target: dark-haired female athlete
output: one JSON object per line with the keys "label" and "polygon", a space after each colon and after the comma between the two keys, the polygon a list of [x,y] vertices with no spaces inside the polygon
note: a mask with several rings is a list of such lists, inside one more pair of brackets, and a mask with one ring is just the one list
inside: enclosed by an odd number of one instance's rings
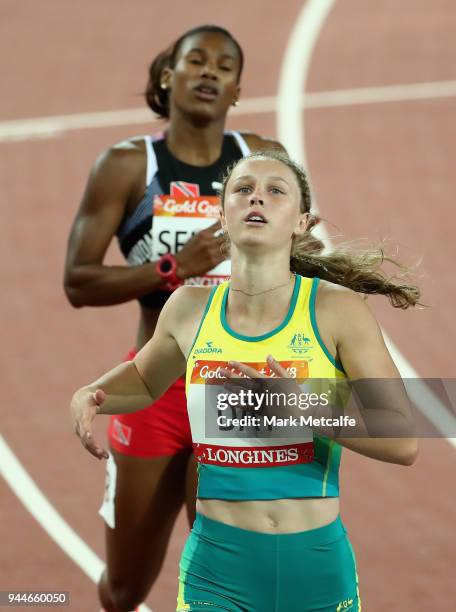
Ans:
{"label": "dark-haired female athlete", "polygon": [[[214,288],[188,287],[179,289],[163,309],[153,337],[131,363],[122,364],[75,393],[71,407],[74,426],[84,446],[99,459],[108,455],[91,437],[91,423],[96,414],[116,414],[120,409],[139,410],[152,399],[158,399],[177,377],[186,371],[187,404],[199,469],[197,517],[181,557],[177,611],[194,612],[357,612],[361,609],[356,566],[348,536],[339,515],[339,466],[342,447],[381,461],[411,466],[417,454],[417,441],[409,427],[410,413],[398,372],[386,348],[378,325],[364,300],[356,292],[386,294],[394,305],[403,308],[416,304],[420,294],[416,287],[392,281],[380,271],[381,256],[366,252],[361,259],[345,251],[321,255],[309,249],[310,196],[304,172],[285,156],[269,152],[253,154],[239,161],[223,183],[221,221],[231,243],[232,279]],[[291,379],[369,382],[384,379],[398,383],[395,395],[383,393],[381,384],[374,383],[367,407],[379,405],[383,414],[401,425],[401,437],[355,436],[349,426],[339,432],[331,427],[296,427],[293,437],[279,439],[260,435],[243,436],[239,427],[231,437],[211,436],[207,426],[209,411],[217,412],[218,398],[211,392],[212,386],[249,384],[273,376],[276,384],[298,385]],[[203,354],[209,342],[219,351],[214,355]]]}
{"label": "dark-haired female athlete", "polygon": [[[221,173],[228,164],[248,153],[251,149],[282,148],[278,144],[251,134],[223,131],[229,107],[237,104],[243,61],[243,50],[229,32],[216,26],[202,26],[185,33],[165,52],[160,54],[151,64],[146,95],[147,103],[156,114],[169,121],[164,134],[130,139],[114,146],[101,155],[94,166],[70,236],[65,271],[65,290],[72,306],[107,306],[139,299],[140,317],[135,349],[130,352],[129,359],[152,337],[160,311],[174,289],[182,283],[213,285],[227,279],[230,269],[223,252],[215,195]],[[132,610],[146,597],[160,570],[168,542],[177,515],[185,500],[190,523],[194,517],[196,473],[185,401],[184,380],[179,377],[154,406],[137,414],[117,415],[111,419],[109,430],[111,457],[107,467],[109,485],[101,512],[106,521],[107,568],[99,583],[100,601],[107,612]],[[104,266],[105,254],[115,234],[129,266]]]}

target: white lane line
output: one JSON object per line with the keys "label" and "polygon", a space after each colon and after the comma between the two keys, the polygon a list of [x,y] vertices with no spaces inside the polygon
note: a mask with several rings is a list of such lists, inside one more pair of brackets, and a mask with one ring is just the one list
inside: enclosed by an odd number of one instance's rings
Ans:
{"label": "white lane line", "polygon": [[99,558],[71,528],[57,512],[40,490],[14,454],[2,436],[0,436],[0,470],[3,477],[13,491],[19,498],[27,509],[35,518],[46,532],[83,571],[90,578],[94,581],[98,581],[104,566],[103,562]]}
{"label": "white lane line", "polygon": [[[279,89],[283,93],[278,97],[261,97],[242,99],[239,107],[231,111],[232,116],[237,116],[278,112],[279,118],[286,116],[281,106],[287,100],[292,103],[292,111],[296,113],[304,109],[315,109],[354,105],[442,98],[456,96],[456,81],[448,81],[417,83],[376,87],[358,88],[320,92],[298,93],[292,98],[283,94],[291,79],[282,71]],[[146,107],[130,109],[24,119],[0,122],[0,142],[11,142],[35,139],[44,139],[60,137],[67,132],[83,129],[106,128],[131,125],[154,125],[157,129],[161,124]],[[286,61],[284,65],[292,70],[291,64]],[[329,0],[322,0],[322,5]],[[305,43],[310,44],[310,40]]]}
{"label": "white lane line", "polygon": [[97,128],[149,123],[154,120],[152,113],[143,108],[120,110],[44,117],[0,122],[0,142],[11,140],[26,140],[32,138],[50,138],[57,137],[68,131]]}
{"label": "white lane line", "polygon": [[[335,3],[335,0],[307,0],[296,22],[285,53],[279,82],[278,125],[279,140],[284,144],[292,157],[300,162],[308,169],[305,145],[305,120],[302,108],[308,108],[312,105],[300,102],[302,95],[311,97],[317,94],[305,94],[309,67],[315,46],[324,23]],[[407,387],[410,398],[425,416],[445,438],[449,432],[456,432],[456,419],[434,393],[422,381],[416,380]],[[393,359],[403,379],[419,379],[419,375],[387,335],[383,332],[384,338]],[[324,227],[318,226],[315,233],[328,245],[329,237]],[[344,94],[339,96],[339,101],[350,99],[346,89]],[[453,445],[456,449],[456,438],[446,438]],[[373,101],[373,96],[366,95],[363,101]],[[389,89],[391,95],[398,95],[397,87],[393,92]],[[313,210],[318,211],[314,197]],[[426,86],[420,90],[424,96]],[[418,96],[418,87],[414,91]]]}
{"label": "white lane line", "polygon": [[427,99],[452,97],[456,96],[456,81],[445,81],[427,82],[370,87],[338,90],[323,92],[310,92],[304,95],[302,102],[302,108],[326,108],[330,107],[393,102],[409,101]]}
{"label": "white lane line", "polygon": [[[0,473],[21,502],[49,536],[93,582],[97,583],[105,565],[96,554],[77,534],[62,517],[43,494],[17,458],[2,436],[0,434]],[[140,612],[152,612],[148,606],[141,605]]]}
{"label": "white lane line", "polygon": [[303,143],[304,125],[302,108],[307,96],[305,92],[308,72],[314,48],[325,21],[336,0],[308,0],[302,8],[289,38],[282,65],[279,79],[277,120],[279,140],[284,144],[292,158],[300,161],[307,168]]}

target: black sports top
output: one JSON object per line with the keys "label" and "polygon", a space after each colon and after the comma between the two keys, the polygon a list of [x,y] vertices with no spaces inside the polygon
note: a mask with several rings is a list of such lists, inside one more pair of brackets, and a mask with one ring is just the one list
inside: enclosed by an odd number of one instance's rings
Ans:
{"label": "black sports top", "polygon": [[[216,195],[224,172],[229,165],[249,153],[250,149],[241,134],[237,132],[225,132],[221,154],[218,160],[209,166],[200,167],[187,164],[175,158],[168,149],[164,135],[145,136],[147,159],[146,187],[144,195],[133,212],[124,218],[117,232],[120,248],[129,265],[139,265],[156,260],[163,255],[169,253],[175,254],[195,232],[203,228],[198,225],[201,218],[195,210],[200,205],[210,207],[205,199],[212,201]],[[162,307],[169,296],[169,292],[160,290],[143,296],[138,300],[143,307]],[[154,225],[154,208],[156,213],[161,212]],[[213,276],[223,281],[222,277]]]}

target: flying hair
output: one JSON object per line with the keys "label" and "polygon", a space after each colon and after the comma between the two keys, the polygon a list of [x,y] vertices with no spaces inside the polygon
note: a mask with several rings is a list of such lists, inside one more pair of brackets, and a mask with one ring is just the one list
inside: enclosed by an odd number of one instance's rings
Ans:
{"label": "flying hair", "polygon": [[[222,187],[220,192],[222,208],[224,207],[227,185],[233,172],[238,165],[251,160],[274,160],[283,164],[293,172],[300,191],[300,211],[310,213],[309,221],[306,231],[303,235],[293,237],[290,255],[290,271],[308,277],[316,277],[350,289],[361,294],[378,294],[387,296],[393,307],[404,309],[419,304],[420,291],[418,287],[407,282],[411,269],[398,261],[396,257],[388,254],[384,247],[370,248],[358,248],[359,242],[346,242],[325,253],[325,245],[311,232],[321,219],[311,213],[311,193],[307,175],[303,168],[284,153],[276,150],[267,150],[252,153],[237,161],[228,168],[222,182]],[[396,271],[393,275],[388,275],[383,267],[386,262],[392,264]]]}

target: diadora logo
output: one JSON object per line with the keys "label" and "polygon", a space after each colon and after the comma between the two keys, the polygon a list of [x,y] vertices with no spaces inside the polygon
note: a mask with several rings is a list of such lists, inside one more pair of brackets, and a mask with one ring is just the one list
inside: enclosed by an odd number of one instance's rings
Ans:
{"label": "diadora logo", "polygon": [[336,612],[341,612],[347,610],[352,610],[353,608],[353,599],[347,599],[345,600],[340,602],[336,608]]}
{"label": "diadora logo", "polygon": [[205,354],[220,354],[223,352],[221,348],[212,346],[214,345],[213,341],[206,341],[206,346],[204,347],[199,348],[195,349],[195,353],[196,355]]}
{"label": "diadora logo", "polygon": [[309,352],[313,347],[311,344],[311,339],[304,334],[297,331],[293,336],[287,348],[291,349],[294,354],[303,355]]}

